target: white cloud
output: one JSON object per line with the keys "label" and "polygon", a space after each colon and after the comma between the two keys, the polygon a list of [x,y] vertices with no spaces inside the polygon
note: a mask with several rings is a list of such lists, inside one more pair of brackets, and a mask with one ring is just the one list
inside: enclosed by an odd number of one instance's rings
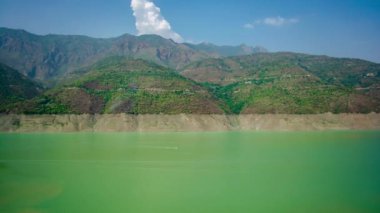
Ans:
{"label": "white cloud", "polygon": [[298,19],[293,18],[289,19],[286,19],[282,17],[278,16],[279,17],[270,17],[266,18],[263,20],[262,21],[263,24],[274,26],[282,26],[288,24],[294,24],[299,22]]}
{"label": "white cloud", "polygon": [[254,29],[255,27],[255,25],[250,23],[248,23],[243,26],[243,27],[247,29]]}
{"label": "white cloud", "polygon": [[254,29],[256,26],[261,25],[273,26],[278,27],[286,25],[295,24],[299,22],[299,20],[295,18],[284,18],[280,16],[276,16],[278,17],[268,17],[263,19],[259,19],[255,21],[252,23],[248,23],[244,25],[244,28],[249,29]]}
{"label": "white cloud", "polygon": [[131,0],[131,7],[133,11],[133,15],[135,16],[136,20],[136,28],[138,32],[138,35],[149,34],[154,34],[159,35],[165,38],[174,40],[176,42],[183,42],[183,38],[177,33],[172,30],[170,24],[161,14],[160,8],[155,5],[151,0]]}

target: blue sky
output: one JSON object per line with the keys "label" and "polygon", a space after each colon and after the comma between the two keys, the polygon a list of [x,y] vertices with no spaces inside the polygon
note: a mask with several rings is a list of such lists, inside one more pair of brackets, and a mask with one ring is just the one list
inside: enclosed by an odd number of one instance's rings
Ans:
{"label": "blue sky", "polygon": [[[170,31],[166,28],[156,33],[171,36],[179,35],[178,40],[197,42],[210,42],[221,45],[236,45],[241,43],[264,46],[271,51],[290,51],[344,57],[355,57],[380,62],[380,0],[218,0],[153,0],[154,6],[160,8],[159,21],[166,21],[171,27]],[[0,27],[20,28],[39,34],[78,34],[96,37],[114,37],[125,33],[136,34],[141,34],[153,32],[159,28],[153,27],[136,29],[135,22],[142,12],[136,5],[137,16],[132,15],[131,0],[8,0],[0,0]],[[146,2],[152,0],[134,0]]]}

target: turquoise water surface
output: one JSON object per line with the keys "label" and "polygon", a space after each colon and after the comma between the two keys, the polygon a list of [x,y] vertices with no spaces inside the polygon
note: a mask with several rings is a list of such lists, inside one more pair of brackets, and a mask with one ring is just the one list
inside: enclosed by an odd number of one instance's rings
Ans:
{"label": "turquoise water surface", "polygon": [[145,213],[241,212],[340,212],[345,213],[358,212],[380,212],[380,132],[307,132],[287,133],[267,132],[257,133],[241,132],[219,133],[93,133],[59,134],[0,134],[0,212],[23,212],[36,213],[41,212],[68,213],[83,212],[116,213],[120,212]]}

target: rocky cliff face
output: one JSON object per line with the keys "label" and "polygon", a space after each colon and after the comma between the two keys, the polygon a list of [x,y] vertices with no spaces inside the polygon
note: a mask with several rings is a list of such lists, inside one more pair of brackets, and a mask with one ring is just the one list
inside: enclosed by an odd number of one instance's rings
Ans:
{"label": "rocky cliff face", "polygon": [[187,114],[175,115],[129,115],[125,114],[93,115],[0,115],[0,132],[180,132],[203,131],[311,131],[334,130],[380,130],[380,114],[373,114],[342,114],[296,115],[233,115],[229,116],[225,115],[191,115]]}

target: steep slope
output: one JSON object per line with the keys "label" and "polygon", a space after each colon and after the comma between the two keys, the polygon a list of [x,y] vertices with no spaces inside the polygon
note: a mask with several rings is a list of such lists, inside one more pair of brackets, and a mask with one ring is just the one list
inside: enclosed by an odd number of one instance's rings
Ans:
{"label": "steep slope", "polygon": [[89,65],[93,63],[97,60],[103,57],[108,50],[112,42],[101,39],[94,39],[83,36],[57,36],[55,35],[41,36],[34,35],[22,30],[13,30],[4,28],[0,28],[0,61],[18,70],[31,79],[40,80],[46,80],[51,78],[76,69],[84,65]]}
{"label": "steep slope", "polygon": [[8,65],[21,71],[30,78],[38,80],[48,80],[56,77],[60,77],[79,68],[91,65],[101,59],[112,56],[126,56],[148,60],[166,66],[173,68],[181,67],[193,61],[203,59],[208,57],[206,54],[198,52],[184,45],[153,35],[147,35],[138,37],[127,34],[116,38],[108,39],[97,39],[84,36],[72,36],[54,35],[40,36],[32,34],[22,30],[13,30],[4,28],[0,28],[0,61]]}
{"label": "steep slope", "polygon": [[10,112],[23,113],[51,114],[80,113],[118,113],[141,114],[177,114],[182,113],[205,114],[222,114],[223,112],[219,105],[220,104],[206,89],[190,80],[186,79],[169,69],[152,63],[141,60],[132,60],[121,57],[111,57],[97,63],[88,70],[83,76],[71,83],[50,90],[43,95],[30,101],[21,103],[13,106]]}
{"label": "steep slope", "polygon": [[190,48],[183,44],[175,43],[174,41],[166,39],[156,35],[142,35],[137,37],[126,34],[117,38],[112,39],[111,56],[115,55],[133,57],[133,58],[142,59],[153,62],[160,65],[168,67],[172,69],[179,69],[192,62],[202,60],[210,57],[209,55],[203,52]]}
{"label": "steep slope", "polygon": [[0,63],[0,110],[7,105],[15,102],[24,100],[32,98],[38,95],[42,92],[42,87],[39,85],[31,81],[17,71],[5,65]]}
{"label": "steep slope", "polygon": [[208,84],[219,98],[225,100],[231,111],[235,113],[312,113],[334,112],[338,113],[347,112],[363,112],[380,111],[380,65],[356,59],[340,59],[323,56],[312,56],[303,54],[287,53],[267,53],[236,57],[232,57],[221,59],[209,59],[191,64],[184,69],[182,75],[196,81]]}
{"label": "steep slope", "polygon": [[196,45],[179,44],[167,39],[154,35],[133,36],[126,34],[116,38],[104,39],[99,39],[82,36],[49,35],[45,36],[34,35],[23,30],[16,30],[4,28],[0,28],[0,62],[18,70],[32,79],[45,83],[49,80],[53,83],[66,74],[76,70],[93,64],[102,59],[113,56],[122,56],[151,61],[163,66],[173,69],[180,69],[193,62],[212,57],[218,57],[228,55],[251,53],[254,49],[248,46],[232,47],[220,47],[212,45],[211,51]]}

